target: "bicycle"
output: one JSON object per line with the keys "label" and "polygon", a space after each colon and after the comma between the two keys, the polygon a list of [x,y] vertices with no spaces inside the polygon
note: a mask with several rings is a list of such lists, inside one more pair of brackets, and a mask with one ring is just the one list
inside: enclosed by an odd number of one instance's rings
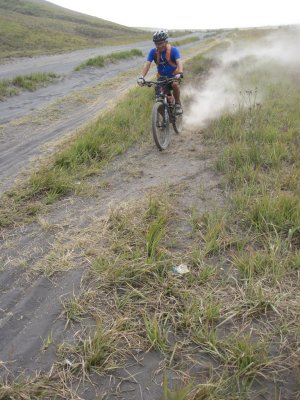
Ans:
{"label": "bicycle", "polygon": [[170,84],[173,82],[178,80],[174,78],[165,78],[167,79],[156,81],[145,81],[143,85],[150,87],[154,86],[157,90],[155,99],[156,101],[153,106],[152,113],[152,133],[156,145],[160,151],[165,150],[169,145],[171,136],[170,131],[170,125],[172,125],[175,132],[178,134],[182,132],[182,125],[183,115],[181,114],[177,115],[175,108],[175,101]]}

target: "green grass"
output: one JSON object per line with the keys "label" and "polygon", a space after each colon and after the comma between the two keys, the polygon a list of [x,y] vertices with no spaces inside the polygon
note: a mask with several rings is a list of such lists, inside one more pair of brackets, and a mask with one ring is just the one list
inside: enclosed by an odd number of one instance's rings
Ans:
{"label": "green grass", "polygon": [[99,56],[92,58],[89,59],[75,68],[76,71],[89,67],[95,67],[100,68],[110,63],[114,63],[118,61],[123,60],[129,59],[141,56],[144,54],[139,50],[137,49],[133,49],[129,51],[116,52],[105,56]]}
{"label": "green grass", "polygon": [[[116,205],[105,219],[91,221],[90,233],[78,232],[77,242],[84,239],[93,248],[83,246],[91,266],[84,280],[82,290],[86,296],[71,299],[65,308],[65,320],[81,320],[73,345],[61,346],[62,360],[69,359],[76,379],[94,371],[109,375],[113,369],[137,358],[150,349],[158,358],[159,369],[164,377],[161,390],[161,398],[192,400],[254,399],[258,398],[279,399],[283,392],[290,399],[299,398],[299,277],[300,255],[299,226],[299,136],[300,118],[298,109],[300,93],[293,74],[275,66],[271,69],[260,69],[246,79],[247,85],[265,91],[261,106],[253,106],[251,89],[238,108],[234,108],[211,123],[201,134],[203,152],[214,155],[216,162],[206,166],[218,181],[218,197],[222,188],[224,196],[220,205],[197,198],[194,207],[182,207],[186,187],[160,186],[141,198]],[[57,197],[73,192],[74,179],[85,179],[142,136],[149,118],[152,101],[149,92],[133,90],[123,102],[78,136],[77,140],[58,155],[49,169],[53,174],[52,179],[42,181],[42,175],[37,174],[34,189],[29,185],[18,192],[9,194],[15,211],[10,220],[17,223],[18,200],[23,208],[38,198],[46,201],[50,191],[55,194],[55,177],[69,180],[69,189]],[[181,276],[174,274],[173,267],[182,263],[189,265],[189,272]],[[83,316],[95,321],[95,329],[86,331]],[[65,367],[59,364],[55,366],[61,374]]]}
{"label": "green grass", "polygon": [[150,35],[141,30],[127,27],[120,25],[98,18],[89,16],[68,10],[50,3],[42,2],[34,0],[21,2],[17,0],[12,0],[8,2],[4,0],[0,0],[0,34],[1,38],[0,49],[0,58],[22,56],[29,56],[43,54],[50,54],[117,43],[132,43],[136,41],[146,39]]}
{"label": "green grass", "polygon": [[171,40],[170,41],[173,46],[177,46],[177,47],[182,45],[196,42],[200,40],[198,36],[193,36],[195,37],[191,37],[180,40],[175,41]]}
{"label": "green grass", "polygon": [[4,80],[0,81],[0,101],[2,101],[9,97],[16,95],[20,93],[20,89],[25,90],[34,91],[41,87],[51,84],[58,80],[60,76],[54,73],[32,73],[28,75],[20,75],[11,80]]}
{"label": "green grass", "polygon": [[[290,339],[276,336],[284,318],[290,321],[290,328],[285,335],[296,335],[295,306],[283,300],[290,292],[289,275],[278,275],[274,268],[276,248],[270,261],[266,252],[261,259],[257,257],[252,264],[256,270],[243,269],[241,254],[245,256],[244,262],[249,262],[244,247],[235,253],[241,256],[234,261],[235,247],[219,246],[218,253],[203,253],[202,260],[189,264],[189,248],[179,255],[171,252],[172,246],[170,240],[175,233],[172,221],[177,220],[180,210],[176,208],[177,198],[182,195],[177,191],[176,196],[171,192],[149,197],[148,202],[128,204],[112,212],[106,223],[105,249],[99,248],[100,258],[94,263],[88,285],[89,290],[101,293],[105,291],[110,311],[117,320],[124,318],[130,321],[131,333],[127,332],[128,347],[133,349],[138,344],[144,350],[154,349],[164,356],[167,364],[179,371],[186,371],[184,354],[188,354],[188,363],[195,366],[202,362],[196,357],[198,353],[213,360],[215,367],[201,385],[194,384],[165,390],[165,396],[171,398],[185,394],[187,399],[202,393],[214,399],[251,397],[253,381],[257,384],[262,380],[271,381],[283,367],[282,363],[288,353],[293,359],[294,349],[287,346],[282,354],[280,348],[274,350],[275,343]],[[145,247],[149,227],[164,210],[168,205],[167,222],[164,228],[163,240],[160,244],[160,259],[149,260]],[[172,266],[178,264],[178,256],[186,259],[191,271],[186,276],[178,278],[172,273]],[[231,268],[227,272],[220,270],[220,265],[225,265],[230,255],[232,259],[232,267],[242,273],[239,278]],[[224,224],[217,234],[230,235]],[[206,225],[198,229],[207,229],[211,224],[206,216]],[[215,267],[205,266],[204,262],[215,263]],[[283,368],[293,369],[293,362]],[[202,235],[194,239],[203,241]],[[267,280],[276,275],[276,280]],[[281,283],[278,287],[276,282],[280,279]],[[201,271],[203,279],[198,279]],[[95,297],[91,304],[95,304]],[[226,330],[221,329],[224,324]],[[288,312],[286,307],[291,307]]]}
{"label": "green grass", "polygon": [[31,378],[25,379],[21,379],[17,382],[10,383],[0,384],[0,399],[5,400],[14,398],[15,399],[31,399],[36,400],[44,398],[47,396],[59,399],[63,399],[65,397],[63,396],[64,390],[60,388],[60,384],[56,377],[46,377],[36,374],[36,376]]}
{"label": "green grass", "polygon": [[73,143],[55,155],[52,165],[46,165],[31,176],[29,180],[24,183],[23,187],[9,192],[0,199],[2,210],[0,221],[0,226],[7,226],[14,223],[32,219],[45,204],[49,204],[62,197],[74,193],[76,186],[75,182],[93,174],[116,156],[124,151],[147,132],[148,118],[151,108],[151,91],[142,91],[137,88],[133,90],[110,111],[103,116],[94,124],[79,133]]}
{"label": "green grass", "polygon": [[167,330],[165,325],[159,316],[155,315],[149,317],[145,315],[143,319],[145,327],[146,334],[148,339],[150,343],[150,348],[153,348],[163,353],[167,352],[168,348],[169,348],[167,334]]}
{"label": "green grass", "polygon": [[151,199],[149,209],[147,213],[149,224],[146,234],[146,249],[148,257],[150,261],[154,261],[155,259],[159,259],[160,255],[159,250],[159,245],[166,233],[166,227],[168,220],[168,210],[167,210],[159,204],[157,200]]}
{"label": "green grass", "polygon": [[33,73],[28,75],[22,76],[17,76],[11,81],[12,85],[25,89],[32,91],[37,89],[39,87],[52,82],[59,77],[57,74],[53,73]]}
{"label": "green grass", "polygon": [[17,88],[12,86],[11,81],[7,80],[3,80],[1,81],[0,82],[0,101],[2,101],[6,98],[18,94],[18,92]]}
{"label": "green grass", "polygon": [[115,338],[110,330],[106,331],[100,326],[98,326],[92,336],[90,336],[83,340],[82,345],[82,349],[78,348],[77,352],[78,351],[83,353],[84,358],[85,362],[85,366],[88,371],[92,369],[104,369],[108,364],[115,347]]}
{"label": "green grass", "polygon": [[[94,164],[100,165],[110,160],[115,156],[121,153],[143,134],[146,124],[145,120],[141,126],[140,124],[142,116],[146,114],[150,107],[148,103],[149,98],[149,94],[138,92],[138,89],[133,89],[127,98],[118,103],[113,110],[107,113],[88,129],[78,136],[73,145],[68,148],[57,155],[54,164],[54,169],[58,174],[60,171],[62,176],[79,173],[82,166],[88,167],[92,170]],[[90,173],[86,170],[86,174]]]}
{"label": "green grass", "polygon": [[64,313],[65,313],[67,320],[72,322],[79,321],[80,321],[83,315],[84,311],[79,298],[74,295],[70,297],[64,301],[63,302]]}
{"label": "green grass", "polygon": [[[298,140],[300,121],[297,105],[300,98],[299,90],[287,72],[274,67],[268,81],[262,70],[256,71],[255,84],[261,75],[261,87],[265,93],[263,104],[255,106],[255,90],[250,91],[243,97],[240,107],[212,122],[203,134],[205,143],[217,156],[215,171],[222,179],[222,186],[226,192],[226,204],[222,208],[202,213],[185,214],[191,225],[190,239],[193,243],[179,254],[171,251],[173,238],[178,234],[171,221],[178,221],[176,199],[180,192],[166,200],[171,207],[163,224],[161,216],[164,206],[151,197],[147,206],[128,208],[120,215],[111,217],[108,255],[100,264],[106,268],[94,266],[92,274],[96,287],[109,287],[107,293],[115,290],[118,294],[109,302],[116,301],[110,308],[121,317],[129,317],[145,349],[151,347],[163,354],[169,366],[176,360],[177,371],[182,371],[186,362],[199,366],[198,352],[214,362],[203,387],[184,385],[176,389],[165,389],[165,398],[181,398],[192,399],[203,393],[204,398],[218,399],[229,398],[254,398],[264,389],[260,382],[269,382],[272,397],[279,389],[282,369],[286,373],[297,374],[296,360],[299,335],[297,311],[299,258],[299,167]],[[171,274],[172,266],[184,260],[190,265],[190,273],[178,280]],[[149,257],[149,249],[156,237],[160,257]],[[296,377],[293,396],[297,396]],[[188,352],[188,362],[183,356]]]}

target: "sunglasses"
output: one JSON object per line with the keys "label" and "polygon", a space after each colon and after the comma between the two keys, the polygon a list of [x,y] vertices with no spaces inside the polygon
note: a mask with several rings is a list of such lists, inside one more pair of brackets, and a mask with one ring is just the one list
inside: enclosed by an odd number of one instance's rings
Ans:
{"label": "sunglasses", "polygon": [[158,47],[164,46],[166,43],[165,41],[161,42],[155,42],[155,46]]}

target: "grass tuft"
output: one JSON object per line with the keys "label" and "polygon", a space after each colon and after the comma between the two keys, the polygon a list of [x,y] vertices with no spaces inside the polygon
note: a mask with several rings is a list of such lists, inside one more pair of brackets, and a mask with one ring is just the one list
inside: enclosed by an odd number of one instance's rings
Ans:
{"label": "grass tuft", "polygon": [[54,73],[33,73],[28,75],[20,75],[11,80],[4,80],[0,81],[0,101],[2,101],[9,97],[19,94],[21,89],[25,90],[34,91],[41,87],[51,84],[57,81],[60,76]]}
{"label": "grass tuft", "polygon": [[88,59],[87,61],[82,63],[74,69],[78,71],[85,68],[92,67],[101,68],[110,63],[114,63],[118,61],[130,59],[137,57],[141,57],[144,55],[143,54],[140,50],[136,49],[131,49],[133,50],[112,53],[108,55],[104,56],[99,56],[92,58]]}

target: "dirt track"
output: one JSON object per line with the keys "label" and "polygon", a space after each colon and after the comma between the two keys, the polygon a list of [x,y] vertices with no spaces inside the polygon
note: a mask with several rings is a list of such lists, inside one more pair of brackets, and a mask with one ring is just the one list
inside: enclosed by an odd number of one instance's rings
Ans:
{"label": "dirt track", "polygon": [[[45,218],[39,223],[2,232],[1,251],[3,270],[1,276],[1,320],[0,349],[1,359],[9,370],[16,374],[26,370],[49,370],[55,359],[56,346],[52,345],[45,351],[41,351],[45,340],[51,332],[55,345],[67,340],[76,332],[76,325],[64,331],[66,320],[61,316],[63,299],[79,292],[82,274],[85,268],[89,267],[89,261],[84,255],[93,240],[93,232],[97,225],[108,214],[111,207],[134,200],[138,200],[166,184],[185,188],[182,200],[183,206],[194,205],[202,211],[209,207],[212,198],[214,203],[222,198],[216,180],[209,170],[211,161],[200,155],[204,152],[200,133],[186,132],[182,137],[174,136],[171,148],[163,153],[158,152],[150,139],[141,147],[137,146],[113,162],[102,175],[91,183],[97,188],[95,196],[87,198],[68,198],[56,204]],[[153,399],[154,393],[160,393],[160,385],[153,381],[155,371],[159,368],[159,360],[157,353],[143,355],[142,360],[145,364],[145,368],[134,364],[128,367],[128,372],[120,371],[101,380],[97,390],[101,393],[104,387],[113,393],[121,379],[119,375],[127,376],[134,371],[139,371],[138,383],[131,384],[131,391],[123,399]],[[39,274],[39,269],[45,270],[55,263],[57,270],[49,278]],[[205,185],[209,194],[204,201],[200,200],[197,191]],[[95,395],[91,388],[82,398],[93,399]],[[140,394],[141,384],[143,389],[143,398]],[[110,183],[103,191],[106,182]],[[65,267],[68,271],[62,272]]]}
{"label": "dirt track", "polygon": [[[78,192],[51,205],[33,223],[2,229],[0,233],[0,397],[21,399],[28,398],[90,400],[98,399],[153,400],[172,397],[164,395],[163,386],[165,374],[172,389],[179,383],[188,383],[195,376],[201,387],[200,398],[210,396],[206,389],[215,386],[210,374],[217,365],[216,376],[223,378],[224,364],[219,365],[215,357],[191,341],[195,354],[191,355],[184,345],[188,331],[178,326],[178,335],[184,335],[172,348],[172,354],[155,351],[147,338],[143,316],[145,300],[151,312],[177,319],[172,310],[181,311],[182,303],[172,308],[179,294],[190,299],[197,294],[201,302],[210,304],[211,286],[218,285],[220,291],[212,294],[225,303],[223,320],[217,326],[219,336],[224,337],[253,328],[258,338],[270,338],[271,356],[275,355],[275,366],[268,371],[263,370],[253,387],[240,388],[243,393],[242,398],[294,400],[299,395],[298,362],[298,339],[289,339],[288,326],[296,330],[298,304],[296,296],[288,302],[297,292],[297,285],[288,280],[282,294],[284,305],[281,310],[261,308],[260,304],[248,307],[248,299],[242,286],[237,285],[237,270],[227,275],[235,244],[229,241],[228,251],[222,261],[214,253],[208,260],[208,269],[216,263],[221,276],[214,275],[204,284],[201,280],[190,293],[189,285],[177,294],[175,281],[181,283],[184,278],[173,274],[174,261],[189,256],[199,249],[192,244],[198,244],[203,229],[193,240],[193,233],[198,216],[209,210],[219,220],[218,209],[229,199],[224,197],[224,186],[215,172],[215,149],[205,144],[201,129],[185,128],[181,135],[173,135],[170,147],[162,153],[157,150],[149,133],[148,137],[113,160],[101,173],[77,182]],[[6,108],[15,117],[7,117],[1,112],[3,119],[0,135],[0,192],[12,185],[14,178],[43,161],[48,154],[52,154],[66,137],[97,116],[135,83],[138,60],[134,60],[133,64],[119,63],[111,76],[93,70],[67,74],[58,84],[48,88],[49,98],[42,96],[42,90],[20,102],[15,111]],[[142,232],[138,250],[146,254],[144,233],[148,233],[148,227],[136,230],[135,211],[138,223],[146,221],[144,205],[157,194],[162,197],[166,193],[171,193],[170,229],[167,233],[167,240],[171,242],[166,249],[172,256],[171,264],[164,266],[159,281],[154,281],[149,296],[143,299],[152,282],[146,281],[150,275],[140,275],[147,283],[137,287],[127,277],[125,285],[117,285],[112,275],[91,274],[96,259],[104,260],[106,268],[115,273],[115,265],[136,277],[134,266],[136,259],[135,245],[136,237]],[[84,360],[78,365],[75,351],[61,351],[61,346],[79,343],[82,338],[92,340],[96,325],[108,327],[111,321],[132,322],[131,315],[133,307],[138,308],[133,325],[126,325],[126,330],[117,332],[125,341],[118,343],[120,352],[125,354],[125,365],[117,369],[106,368],[103,374],[88,373]],[[68,318],[64,302],[78,295],[84,307],[84,314],[77,320]],[[50,383],[55,385],[55,395],[43,396],[39,390],[36,396],[31,391],[37,381],[43,389],[47,382],[40,378],[51,377]],[[220,380],[221,398],[238,398],[238,394],[231,395],[232,380],[223,388],[226,378]],[[112,210],[121,210],[127,219],[120,230],[117,217],[111,225]],[[29,396],[24,382],[10,393],[9,386],[29,378]],[[290,313],[291,325],[280,319],[282,310]],[[273,321],[278,322],[278,331],[269,330]],[[271,284],[268,288],[268,296],[278,290]],[[164,309],[159,306],[170,300],[172,307]],[[158,285],[169,294],[164,298],[158,290]],[[130,296],[129,307],[119,311]],[[148,304],[151,295],[158,302]],[[223,270],[229,283],[224,286]],[[126,260],[126,251],[134,256]],[[108,359],[114,356],[110,346]],[[138,330],[138,339],[131,341],[131,333],[135,339]],[[34,106],[35,96],[41,99]],[[287,370],[283,365],[290,360]],[[263,319],[257,319],[257,310]],[[146,263],[142,255],[143,269]],[[77,353],[84,354],[82,347]],[[170,272],[171,279],[166,287]],[[106,250],[110,256],[106,259]],[[188,106],[184,110],[188,114]]]}
{"label": "dirt track", "polygon": [[[136,84],[136,67],[143,65],[144,57],[117,63],[100,69],[92,68],[75,72],[74,68],[90,57],[133,48],[133,45],[104,48],[83,50],[66,54],[8,61],[0,65],[0,79],[6,79],[33,72],[51,72],[62,74],[59,82],[33,92],[25,91],[18,96],[14,96],[0,103],[0,194],[11,186],[19,173],[28,169],[30,161],[43,155],[45,150],[44,145],[47,144],[48,152],[52,142],[62,138],[67,134],[74,131],[85,123],[89,121],[108,105],[108,101],[114,99],[127,88]],[[131,75],[108,90],[98,86],[126,71],[133,71]],[[146,54],[151,41],[135,44],[134,47]],[[196,44],[191,43],[182,47],[188,48]]]}
{"label": "dirt track", "polygon": [[[88,69],[77,72],[69,71],[57,83],[38,90],[34,92],[24,92],[20,95],[12,97],[6,101],[0,103],[0,183],[0,192],[8,189],[22,169],[26,170],[33,159],[44,154],[44,145],[51,146],[51,142],[61,139],[68,133],[72,132],[92,119],[107,106],[110,100],[117,97],[122,91],[135,83],[133,77],[109,89],[99,88],[101,84],[115,77],[123,71],[131,70],[137,63],[142,63],[142,57],[139,61],[133,60],[119,63],[100,69]],[[98,87],[98,92],[94,88]]]}
{"label": "dirt track", "polygon": [[[143,146],[136,146],[114,161],[96,181],[89,182],[94,186],[94,197],[67,198],[55,204],[47,215],[36,223],[2,231],[0,238],[0,361],[2,375],[11,379],[22,372],[49,371],[56,358],[55,352],[58,345],[75,334],[76,326],[65,328],[66,320],[61,316],[63,300],[80,291],[82,275],[90,264],[85,254],[96,223],[107,215],[111,206],[141,198],[165,184],[184,187],[182,205],[194,205],[202,211],[209,206],[211,200],[222,201],[216,178],[211,173],[209,167],[211,160],[205,158],[200,132],[185,131],[182,136],[174,136],[170,149],[162,153],[158,152],[150,138]],[[71,75],[55,86],[16,98],[0,105],[9,114],[11,105],[15,102],[17,110],[5,121],[5,112],[1,111],[2,129],[0,148],[1,190],[10,187],[14,178],[19,175],[22,168],[27,168],[29,162],[54,150],[55,141],[78,128],[96,115],[131,85],[135,85],[135,77],[102,91],[100,97],[88,92],[83,108],[81,101],[62,104],[62,113],[50,118],[48,114],[35,108],[47,104],[48,98],[57,100],[57,96],[66,94],[68,90],[80,89],[108,78],[108,71],[104,69],[100,72],[89,71]],[[95,399],[96,395],[105,392],[114,393],[123,380],[138,372],[139,376],[135,382],[128,383],[122,399],[149,399],[158,398],[156,394],[161,392],[161,376],[153,377],[161,361],[157,355],[150,352],[142,356],[139,364],[131,364],[127,369],[101,379],[96,389],[91,386],[85,392],[82,388],[77,394],[84,399]],[[123,70],[138,64],[143,60],[135,60],[129,63],[119,63],[109,76],[117,75]],[[204,201],[197,194],[198,188],[205,185],[209,192]],[[15,117],[27,112],[32,106],[35,110],[24,119],[17,121]],[[50,334],[52,344],[45,348],[45,343]],[[26,97],[30,105],[26,109]]]}

